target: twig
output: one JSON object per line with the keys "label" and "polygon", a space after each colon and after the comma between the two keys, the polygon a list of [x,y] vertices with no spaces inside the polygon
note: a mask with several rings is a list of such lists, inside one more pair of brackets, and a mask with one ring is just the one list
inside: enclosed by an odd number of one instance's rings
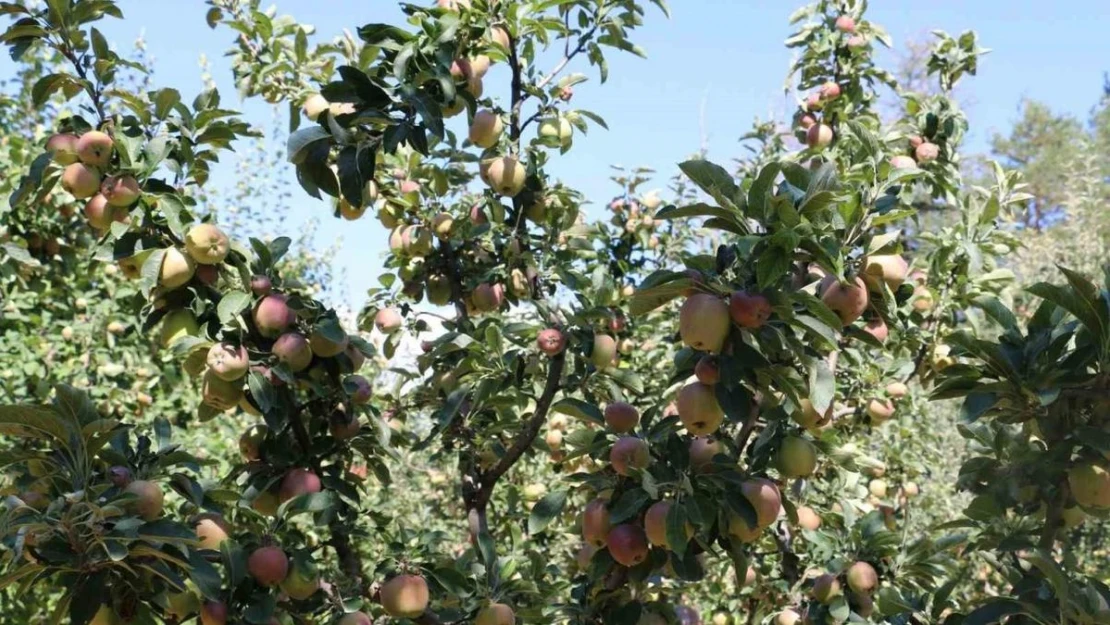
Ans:
{"label": "twig", "polygon": [[748,441],[758,422],[760,400],[757,396],[753,401],[753,404],[750,412],[735,440],[739,453],[743,454]]}

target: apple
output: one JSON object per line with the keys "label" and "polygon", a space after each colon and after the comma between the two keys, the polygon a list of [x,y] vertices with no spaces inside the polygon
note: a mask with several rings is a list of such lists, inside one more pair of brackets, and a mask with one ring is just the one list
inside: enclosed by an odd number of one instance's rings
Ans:
{"label": "apple", "polygon": [[566,346],[566,340],[564,335],[558,329],[552,328],[547,328],[540,331],[537,337],[537,347],[543,352],[549,356],[554,356],[563,352]]}
{"label": "apple", "polygon": [[642,469],[648,466],[651,460],[649,450],[646,441],[632,436],[621,436],[614,444],[610,452],[609,460],[616,473],[623,476],[631,475],[632,469]]}
{"label": "apple", "polygon": [[762,528],[758,527],[751,527],[740,515],[731,515],[729,519],[728,533],[730,537],[735,538],[745,544],[754,542],[762,535]]}
{"label": "apple", "polygon": [[881,343],[885,343],[889,335],[889,329],[885,321],[880,317],[876,316],[868,321],[862,330],[871,336]]}
{"label": "apple", "polygon": [[361,612],[353,612],[346,614],[337,621],[335,625],[373,625],[373,623],[369,616]]}
{"label": "apple", "polygon": [[308,96],[305,100],[302,106],[303,113],[310,121],[317,121],[321,114],[325,111],[329,110],[330,104],[328,100],[318,93],[315,93]]}
{"label": "apple", "polygon": [[494,602],[480,610],[475,618],[474,625],[515,625],[516,621],[514,611],[506,604]]}
{"label": "apple", "polygon": [[812,590],[813,597],[818,601],[825,604],[829,604],[836,598],[842,595],[842,591],[840,583],[836,576],[831,574],[826,573],[816,578]]}
{"label": "apple", "polygon": [[815,445],[808,440],[797,436],[787,436],[783,441],[777,456],[777,464],[780,471],[784,476],[794,478],[807,477],[815,471],[817,462],[817,450]]}
{"label": "apple", "polygon": [[[265,295],[253,309],[253,318],[255,325],[262,336],[269,338],[274,338],[280,335],[294,323],[296,315],[288,305],[286,296],[279,294]],[[252,285],[256,282],[252,279]]]}
{"label": "apple", "polygon": [[243,383],[239,380],[229,381],[221,378],[210,369],[205,371],[202,381],[202,401],[207,405],[222,411],[229,410],[237,405],[243,396]]}
{"label": "apple", "polygon": [[141,190],[137,181],[133,176],[125,175],[123,176],[110,176],[104,179],[100,187],[100,194],[105,197],[108,204],[113,207],[124,208],[130,206],[136,202],[141,194]]}
{"label": "apple", "polygon": [[382,308],[375,315],[374,324],[377,329],[384,334],[389,335],[393,334],[402,328],[403,324],[403,319],[399,311],[394,308]]}
{"label": "apple", "polygon": [[835,28],[839,31],[845,33],[854,33],[856,29],[856,25],[855,21],[852,17],[845,15],[840,15],[835,21]]}
{"label": "apple", "polygon": [[729,306],[716,296],[708,293],[695,293],[686,299],[680,310],[679,329],[683,342],[694,349],[719,353],[727,337],[730,327]]}
{"label": "apple", "polygon": [[476,100],[481,98],[484,90],[483,84],[481,76],[475,75],[468,77],[464,90],[472,96]]}
{"label": "apple", "polygon": [[469,138],[472,143],[483,148],[491,148],[497,144],[502,133],[504,125],[501,116],[492,110],[484,109],[476,113],[469,129]]}
{"label": "apple", "polygon": [[159,284],[168,289],[175,289],[188,283],[195,273],[196,264],[193,259],[183,253],[176,246],[165,249],[160,271]]}
{"label": "apple", "polygon": [[624,434],[632,431],[640,421],[640,414],[636,408],[629,404],[624,402],[612,402],[607,405],[604,411],[604,418],[607,425],[613,432],[620,434]]}
{"label": "apple", "polygon": [[800,400],[800,409],[791,414],[791,418],[805,429],[811,429],[816,428],[826,423],[831,419],[833,411],[833,405],[829,406],[824,415],[818,413],[816,409],[808,398],[804,398]]}
{"label": "apple", "polygon": [[279,362],[286,364],[291,371],[295,373],[305,370],[312,362],[313,354],[308,342],[304,335],[297,332],[287,332],[276,339],[271,349],[272,352]]}
{"label": "apple", "polygon": [[349,338],[347,334],[341,331],[342,337],[338,340],[334,340],[326,336],[319,328],[314,328],[308,339],[310,348],[315,355],[324,358],[329,358],[334,357],[346,350],[349,345]]}
{"label": "apple", "polygon": [[94,130],[84,133],[79,137],[75,146],[78,158],[82,163],[91,167],[103,168],[109,165],[112,154],[114,142],[111,137],[102,132]]}
{"label": "apple", "polygon": [[48,140],[46,146],[46,150],[52,154],[54,162],[63,165],[69,165],[78,161],[77,148],[78,136],[66,133],[52,135]]}
{"label": "apple", "polygon": [[769,526],[777,517],[781,508],[781,497],[778,487],[772,482],[765,478],[756,478],[744,482],[741,486],[741,491],[743,495],[755,509],[757,514],[757,526],[761,529]]}
{"label": "apple", "polygon": [[[480,54],[468,59],[467,64],[469,75],[468,80],[476,78],[481,79],[487,74],[491,64],[490,57]],[[480,97],[481,91],[473,95],[476,98]],[[470,86],[468,83],[468,90]]]}
{"label": "apple", "polygon": [[617,341],[611,336],[603,334],[594,334],[593,347],[590,355],[590,359],[593,365],[598,369],[606,369],[613,365],[617,354]]}
{"label": "apple", "polygon": [[222,602],[205,601],[200,609],[200,621],[201,625],[226,625],[228,618],[228,607]]}
{"label": "apple", "polygon": [[853,592],[851,595],[851,603],[853,611],[865,618],[869,618],[874,613],[874,601],[869,594],[857,593]]}
{"label": "apple", "polygon": [[218,377],[224,380],[231,381],[241,379],[247,372],[250,364],[249,355],[245,346],[239,345],[225,341],[212,346],[207,353],[206,362],[209,370]]}
{"label": "apple", "polygon": [[289,563],[288,558],[282,549],[276,546],[264,546],[254,550],[248,558],[247,566],[249,574],[261,585],[272,587],[280,583],[288,575]]}
{"label": "apple", "polygon": [[911,157],[904,155],[897,155],[890,158],[889,162],[892,168],[897,169],[911,169],[916,168],[916,161]]}
{"label": "apple", "polygon": [[360,375],[350,375],[344,381],[344,385],[354,387],[354,391],[348,391],[352,403],[359,405],[367,404],[370,400],[372,395],[372,388],[370,382],[364,377]]}
{"label": "apple", "polygon": [[894,413],[894,407],[892,402],[888,399],[882,399],[876,398],[870,400],[866,408],[867,413],[871,419],[873,424],[880,425],[890,419]]}
{"label": "apple", "polygon": [[888,396],[894,399],[899,399],[906,396],[908,393],[908,389],[907,385],[901,382],[892,382],[886,386],[885,390]]}
{"label": "apple", "polygon": [[822,99],[829,101],[836,99],[841,95],[841,89],[840,85],[832,81],[827,81],[820,86],[819,93]]}
{"label": "apple", "polygon": [[928,287],[923,285],[917,285],[914,290],[911,302],[912,307],[919,312],[926,312],[932,309],[934,305],[934,299],[932,293]]}
{"label": "apple", "polygon": [[543,140],[552,142],[565,149],[571,146],[573,139],[573,128],[570,122],[566,118],[560,117],[546,119],[541,122],[538,128],[538,136]]}
{"label": "apple", "polygon": [[906,279],[909,268],[908,263],[900,255],[894,254],[874,255],[864,258],[862,277],[867,284],[874,289],[878,289],[880,281],[885,282],[892,291],[896,291]]}
{"label": "apple", "polygon": [[1068,483],[1071,489],[1072,495],[1080,506],[1090,508],[1110,508],[1110,473],[1105,466],[1088,461],[1084,461],[1068,470]]}
{"label": "apple", "polygon": [[679,418],[691,435],[698,436],[704,436],[714,433],[720,426],[724,418],[724,413],[717,400],[714,387],[698,382],[685,385],[679,392],[676,401],[678,409]]}
{"label": "apple", "polygon": [[195,336],[199,334],[200,329],[196,319],[190,310],[184,309],[178,309],[170,312],[163,317],[160,333],[160,341],[163,347],[167,349],[179,340],[188,336]]}
{"label": "apple", "polygon": [[515,157],[506,156],[494,159],[488,166],[487,175],[487,184],[499,195],[511,197],[516,196],[524,187],[527,173],[524,165]]}
{"label": "apple", "polygon": [[270,491],[265,491],[258,494],[251,503],[251,507],[259,513],[265,516],[275,516],[281,503],[276,492]]}
{"label": "apple", "polygon": [[918,163],[925,163],[933,161],[939,157],[940,149],[936,144],[928,142],[924,142],[915,148],[914,154],[915,158]]}
{"label": "apple", "polygon": [[132,475],[130,469],[125,466],[117,465],[109,468],[107,475],[110,482],[117,487],[124,487],[132,481]]}
{"label": "apple", "polygon": [[504,290],[501,284],[480,283],[473,291],[471,296],[475,307],[479,312],[491,312],[499,310],[504,302]]}
{"label": "apple", "polygon": [[362,206],[354,206],[345,198],[341,198],[338,202],[338,207],[340,215],[344,220],[351,221],[356,221],[364,215],[370,203],[363,204]]}
{"label": "apple", "polygon": [[818,530],[822,522],[820,516],[811,508],[807,506],[800,506],[796,509],[799,527],[809,530]]}
{"label": "apple", "polygon": [[799,124],[802,129],[807,130],[816,124],[817,124],[817,120],[814,115],[807,113],[799,116]]}
{"label": "apple", "polygon": [[84,214],[89,225],[95,229],[101,231],[106,231],[111,225],[113,221],[122,220],[126,218],[126,214],[109,205],[106,197],[101,194],[96,194],[89,199],[84,208]]}
{"label": "apple", "polygon": [[432,231],[439,239],[444,240],[449,239],[454,227],[454,218],[450,213],[440,212],[432,220]]}
{"label": "apple", "polygon": [[[649,541],[652,545],[669,548],[666,532],[667,522],[667,516],[673,504],[666,499],[655,503],[647,509],[644,519],[644,531]],[[685,526],[687,539],[694,534],[693,526],[687,522]]]}
{"label": "apple", "polygon": [[710,385],[714,385],[718,383],[720,379],[720,370],[718,361],[716,357],[709,355],[704,355],[698,362],[695,367],[695,376],[701,384]]}
{"label": "apple", "polygon": [[255,275],[251,277],[250,284],[250,288],[253,294],[257,296],[264,296],[269,295],[272,289],[272,283],[268,276],[260,275]]}
{"label": "apple", "polygon": [[101,177],[99,171],[95,168],[82,163],[74,163],[65,167],[60,180],[63,189],[78,199],[87,199],[98,193],[100,189]]}
{"label": "apple", "polygon": [[833,140],[834,136],[834,132],[830,126],[822,123],[813,126],[808,129],[806,135],[806,140],[809,147],[814,149],[827,147]]}
{"label": "apple", "polygon": [[605,499],[595,498],[586,505],[582,517],[582,526],[583,538],[588,545],[598,548],[606,545],[609,531],[611,527],[610,522],[610,514]]}
{"label": "apple", "polygon": [[868,562],[858,561],[849,568],[846,576],[848,585],[852,590],[858,593],[865,594],[869,593],[877,587],[878,583],[878,577],[876,571]]}
{"label": "apple", "polygon": [[194,528],[196,536],[201,548],[209,550],[219,551],[222,543],[228,539],[229,528],[222,516],[218,514],[205,513],[197,516],[194,522]]}
{"label": "apple", "polygon": [[636,566],[645,560],[649,551],[648,541],[643,529],[635,525],[629,524],[622,524],[614,527],[610,530],[607,541],[607,546],[611,555],[615,561],[624,566],[629,567]]}
{"label": "apple", "polygon": [[920,489],[918,485],[914,482],[910,481],[903,484],[902,489],[903,496],[907,499],[912,499],[919,495]]}
{"label": "apple", "polygon": [[736,291],[731,294],[729,302],[729,312],[733,321],[744,328],[755,329],[764,325],[772,314],[771,304],[767,298],[760,294],[750,294],[744,291]]}
{"label": "apple", "polygon": [[283,503],[298,496],[320,492],[322,487],[320,478],[311,470],[303,468],[293,468],[288,470],[282,479],[278,493],[279,502]]}
{"label": "apple", "polygon": [[155,483],[144,480],[134,480],[124,488],[124,492],[135,495],[135,499],[127,506],[144,520],[150,522],[160,517],[163,510],[164,494],[161,488]]}
{"label": "apple", "polygon": [[200,607],[200,602],[196,594],[188,590],[180,592],[168,592],[166,595],[166,615],[174,618],[178,622],[187,620],[191,616],[199,611]]}
{"label": "apple", "polygon": [[813,112],[820,111],[823,107],[822,101],[818,92],[814,92],[807,95],[805,102],[805,107],[807,111]]}
{"label": "apple", "polygon": [[842,283],[835,277],[830,275],[823,279],[820,286],[821,298],[825,305],[838,315],[844,325],[849,325],[860,317],[869,304],[868,292],[864,281],[859,277],[855,277],[851,283]]}
{"label": "apple", "polygon": [[298,558],[292,561],[287,577],[279,583],[281,590],[292,599],[300,601],[306,600],[314,594],[319,588],[319,574],[315,565],[311,560]]}
{"label": "apple", "polygon": [[198,265],[196,268],[195,275],[198,281],[202,284],[208,286],[212,286],[217,283],[220,275],[218,267],[214,265]]}
{"label": "apple", "polygon": [[873,496],[880,499],[886,497],[888,493],[888,486],[886,481],[882,479],[872,479],[868,485],[868,492]]}
{"label": "apple", "polygon": [[256,461],[261,459],[261,448],[269,432],[269,427],[264,424],[256,424],[245,430],[239,439],[238,444],[240,452],[244,459],[248,461]]}
{"label": "apple", "polygon": [[420,576],[408,574],[403,574],[392,578],[381,587],[380,596],[381,604],[386,613],[395,618],[414,618],[420,616],[426,611],[429,601],[429,591],[426,581]]}
{"label": "apple", "polygon": [[791,609],[785,609],[776,616],[775,625],[797,625],[801,620],[800,614]]}
{"label": "apple", "polygon": [[413,256],[422,257],[430,254],[433,246],[432,231],[421,226],[413,225],[405,227],[402,231],[402,239],[405,252]]}
{"label": "apple", "polygon": [[724,452],[724,446],[718,441],[712,440],[706,437],[694,437],[689,444],[689,450],[690,464],[694,471],[698,472],[706,467],[712,460],[715,456]]}

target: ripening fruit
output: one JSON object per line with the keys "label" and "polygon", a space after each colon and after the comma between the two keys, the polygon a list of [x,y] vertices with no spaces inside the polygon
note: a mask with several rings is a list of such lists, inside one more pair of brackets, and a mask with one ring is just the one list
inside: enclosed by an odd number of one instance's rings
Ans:
{"label": "ripening fruit", "polygon": [[171,247],[165,249],[160,271],[159,284],[168,289],[173,289],[183,286],[191,280],[195,272],[196,265],[193,259],[183,253],[177,247]]}
{"label": "ripening fruit", "polygon": [[108,203],[106,198],[101,194],[96,194],[89,199],[84,208],[84,214],[89,225],[95,229],[100,231],[104,231],[110,228],[112,222],[126,215],[121,215],[112,207]]}
{"label": "ripening fruit", "polygon": [[228,539],[228,527],[222,516],[215,514],[200,514],[196,519],[194,525],[196,536],[201,548],[211,550],[219,551],[222,543]]}
{"label": "ripening fruit", "polygon": [[302,468],[292,468],[286,472],[281,482],[278,493],[279,502],[283,503],[298,496],[317,493],[321,491],[322,487],[320,479],[315,473],[308,469]]}
{"label": "ripening fruit", "polygon": [[919,285],[914,289],[913,298],[911,302],[913,308],[920,312],[925,312],[931,310],[934,305],[934,299],[932,293],[926,285]]}
{"label": "ripening fruit", "polygon": [[847,573],[847,582],[849,587],[855,592],[865,594],[869,593],[877,587],[878,583],[878,577],[874,568],[868,562],[858,561],[851,566]]}
{"label": "ripening fruit", "polygon": [[704,437],[695,437],[690,442],[689,449],[690,465],[695,471],[699,471],[711,462],[714,456],[724,452],[724,448],[720,442]]}
{"label": "ripening fruit", "polygon": [[840,85],[832,81],[827,81],[821,85],[819,92],[822,99],[829,101],[836,99],[841,95],[841,89]]}
{"label": "ripening fruit", "polygon": [[64,168],[61,178],[62,188],[78,199],[87,199],[96,194],[100,189],[101,177],[99,172],[95,167],[91,167],[82,163],[73,163]]}
{"label": "ripening fruit", "polygon": [[547,328],[540,331],[537,337],[537,347],[543,352],[549,356],[554,356],[562,352],[566,346],[566,341],[562,332],[554,328]]}
{"label": "ripening fruit", "polygon": [[855,21],[852,17],[845,15],[840,15],[835,22],[835,28],[839,31],[845,33],[854,33],[856,29],[856,25]]}
{"label": "ripening fruit", "polygon": [[867,412],[873,423],[877,425],[884,423],[892,417],[894,413],[894,407],[892,402],[888,399],[884,399],[874,398],[868,403]]}
{"label": "ripening fruit", "polygon": [[309,340],[310,348],[315,355],[324,358],[329,358],[334,357],[346,350],[349,345],[349,338],[347,334],[341,330],[342,336],[340,340],[334,340],[326,336],[319,328],[315,328],[309,336]]}
{"label": "ripening fruit", "polygon": [[288,575],[289,563],[288,558],[282,549],[276,546],[263,546],[253,551],[249,557],[247,564],[249,573],[260,585],[272,587],[280,583]]}
{"label": "ripening fruit", "polygon": [[936,160],[939,156],[939,146],[933,143],[925,142],[915,147],[915,158],[918,163],[926,163]]}
{"label": "ripening fruit", "polygon": [[623,436],[615,442],[610,452],[610,462],[613,468],[619,475],[626,476],[630,475],[633,468],[640,469],[647,467],[650,462],[650,455],[647,443],[643,440],[632,436]]}
{"label": "ripening fruit", "polygon": [[492,312],[500,309],[504,301],[504,290],[501,284],[482,283],[475,287],[471,296],[474,306],[479,312]]}
{"label": "ripening fruit", "polygon": [[807,145],[811,148],[823,148],[827,146],[833,141],[834,133],[831,127],[823,123],[812,126],[808,129],[806,135]]}
{"label": "ripening fruit", "polygon": [[180,592],[175,592],[167,593],[166,598],[166,615],[172,617],[178,621],[184,621],[197,612],[200,607],[200,602],[196,594],[188,590]]}
{"label": "ripening fruit", "polygon": [[911,169],[916,167],[916,161],[911,157],[904,155],[895,155],[889,161],[892,168],[897,169]]}
{"label": "ripening fruit", "polygon": [[611,529],[608,536],[607,546],[611,555],[615,561],[624,566],[629,567],[636,566],[646,559],[649,549],[648,541],[643,529],[631,524],[621,524]]}
{"label": "ripening fruit", "polygon": [[104,196],[109,206],[124,208],[132,205],[141,196],[141,190],[137,181],[133,176],[110,176],[102,181],[99,193]]}
{"label": "ripening fruit", "polygon": [[102,132],[94,130],[82,134],[78,139],[75,147],[79,161],[91,167],[104,168],[110,163],[114,143],[111,137]]}
{"label": "ripening fruit", "polygon": [[238,443],[241,454],[246,461],[256,461],[261,459],[261,448],[269,431],[269,427],[264,424],[256,424],[245,430],[239,439]]}
{"label": "ripening fruit", "polygon": [[804,529],[811,530],[816,530],[820,528],[821,524],[821,518],[812,508],[805,506],[800,506],[796,509],[798,520],[798,526]]}
{"label": "ripening fruit", "polygon": [[914,482],[910,481],[911,482],[905,482],[902,486],[902,492],[903,496],[907,499],[911,499],[916,497],[920,494],[920,489],[918,485]]}
{"label": "ripening fruit", "polygon": [[816,124],[817,122],[816,118],[811,114],[807,113],[799,116],[799,124],[802,129],[807,130]]}
{"label": "ripening fruit", "polygon": [[744,518],[738,515],[732,515],[729,519],[729,524],[728,531],[729,535],[743,543],[750,543],[756,541],[760,536],[762,532],[762,528],[758,527],[751,527]]}
{"label": "ripening fruit", "polygon": [[211,370],[206,370],[202,380],[202,400],[205,404],[222,411],[230,409],[238,405],[243,396],[243,383],[239,380],[230,381],[220,378]]}
{"label": "ripening fruit", "polygon": [[871,495],[880,499],[886,497],[888,493],[888,486],[885,480],[881,479],[874,479],[869,482],[868,490]]}
{"label": "ripening fruit", "polygon": [[304,102],[302,108],[304,114],[310,121],[317,121],[320,115],[325,111],[329,110],[330,104],[328,100],[319,94],[311,94]]}
{"label": "ripening fruit", "polygon": [[424,613],[429,603],[429,590],[426,582],[421,576],[404,574],[392,578],[383,585],[380,592],[380,599],[383,609],[391,616],[397,618],[414,618]]}
{"label": "ripening fruit", "polygon": [[812,429],[820,426],[826,423],[831,419],[833,411],[833,405],[829,406],[824,415],[820,414],[808,398],[803,398],[800,402],[800,409],[792,414],[791,418],[805,429]]}
{"label": "ripening fruit", "polygon": [[824,574],[815,579],[812,591],[813,597],[818,601],[822,603],[828,604],[835,598],[841,596],[842,590],[840,583],[836,576],[831,574]]}
{"label": "ripening fruit", "polygon": [[815,471],[817,462],[817,449],[813,443],[803,438],[795,436],[787,436],[783,441],[777,456],[777,464],[783,476],[795,478],[809,476]]}
{"label": "ripening fruit", "polygon": [[893,382],[888,384],[885,389],[888,396],[894,399],[900,399],[908,394],[908,389],[907,385],[901,382]]}
{"label": "ripening fruit", "polygon": [[250,364],[249,355],[245,346],[233,344],[225,341],[212,346],[207,353],[206,362],[208,368],[215,376],[227,381],[237,380],[246,375]]}
{"label": "ripening fruit", "polygon": [[200,621],[201,625],[226,625],[228,618],[228,607],[222,602],[206,602],[201,606],[200,617]]}
{"label": "ripening fruit", "polygon": [[402,244],[405,252],[410,255],[418,257],[426,256],[431,253],[433,245],[432,232],[424,227],[415,225],[410,225],[402,229]]}
{"label": "ripening fruit", "polygon": [[304,335],[297,332],[289,332],[279,336],[270,349],[279,362],[286,364],[291,371],[295,373],[305,370],[312,362],[313,354],[308,342]]}
{"label": "ripening fruit", "polygon": [[791,609],[786,609],[777,615],[775,621],[775,625],[797,625],[801,620],[801,616],[795,611]]}
{"label": "ripening fruit", "polygon": [[394,308],[382,308],[376,314],[374,320],[374,324],[377,329],[384,334],[390,335],[400,330],[403,325],[403,319],[400,313]]}
{"label": "ripening fruit", "polygon": [[373,625],[372,620],[365,614],[361,612],[353,612],[343,615],[336,623],[336,625]]}
{"label": "ripening fruit", "polygon": [[167,349],[179,340],[188,336],[195,336],[199,334],[200,330],[198,323],[192,312],[186,309],[178,309],[170,312],[163,318],[160,333],[160,341],[162,346]]}
{"label": "ripening fruit", "polygon": [[302,601],[312,596],[319,588],[319,574],[314,563],[310,560],[297,558],[292,562],[287,576],[280,583],[281,590],[287,595],[295,600]]}
{"label": "ripening fruit", "polygon": [[[353,375],[347,377],[344,382],[344,386],[353,386],[354,390],[348,391],[352,403],[359,405],[363,405],[369,402],[372,395],[372,388],[370,382],[364,377],[360,375]],[[357,418],[356,420],[356,432],[357,430]]]}
{"label": "ripening fruit", "polygon": [[900,255],[892,254],[890,255],[873,255],[864,259],[862,276],[865,282],[874,289],[878,288],[880,279],[894,292],[905,280],[909,270],[908,263]]}
{"label": "ripening fruit", "polygon": [[758,328],[765,324],[770,317],[772,312],[771,305],[768,299],[760,294],[750,294],[744,291],[736,291],[730,296],[729,305],[729,310],[732,320],[743,328],[754,329]]}
{"label": "ripening fruit", "polygon": [[1074,498],[1080,506],[1092,508],[1110,508],[1110,474],[1106,467],[1091,462],[1087,462],[1071,468],[1068,472],[1068,482]]}
{"label": "ripening fruit", "polygon": [[476,113],[469,129],[469,138],[472,143],[483,148],[491,148],[497,144],[503,131],[503,121],[499,114],[492,110],[484,109]]}
{"label": "ripening fruit", "polygon": [[706,385],[714,385],[718,383],[720,379],[720,370],[718,361],[715,356],[705,355],[698,362],[695,367],[694,373],[699,382]]}
{"label": "ripening fruit", "polygon": [[[644,530],[650,544],[670,549],[666,535],[667,516],[672,506],[672,502],[664,500],[655,503],[645,512],[644,523]],[[685,527],[687,539],[693,535],[693,526],[687,522]]]}
{"label": "ripening fruit", "polygon": [[[487,74],[492,62],[489,57],[485,55],[480,54],[468,59],[466,67],[471,79],[476,78],[481,79]],[[481,96],[481,90],[474,95],[476,99]],[[468,91],[471,86],[468,79]]]}
{"label": "ripening fruit", "polygon": [[730,328],[729,307],[717,296],[706,293],[697,293],[686,299],[680,310],[679,329],[683,342],[689,346],[702,351],[717,352],[721,350]]}
{"label": "ripening fruit", "polygon": [[680,420],[692,436],[704,436],[714,433],[720,426],[724,418],[724,414],[715,395],[714,387],[698,382],[685,385],[679,392],[676,401]]}
{"label": "ripening fruit", "polygon": [[781,497],[778,487],[772,482],[765,478],[757,478],[744,482],[741,486],[741,491],[744,496],[752,505],[755,509],[757,514],[757,524],[760,529],[767,527],[776,519],[781,508]]}
{"label": "ripening fruit", "polygon": [[267,295],[260,300],[253,311],[253,320],[260,334],[268,338],[275,338],[284,332],[295,321],[295,313],[288,305],[285,295]]}
{"label": "ripening fruit", "polygon": [[78,161],[77,148],[78,137],[73,134],[64,133],[52,135],[48,140],[46,146],[46,150],[52,154],[54,162],[63,165],[69,165]]}
{"label": "ripening fruit", "polygon": [[449,238],[453,229],[454,223],[454,219],[452,215],[448,213],[438,213],[432,220],[432,231],[439,239],[444,240]]}
{"label": "ripening fruit", "polygon": [[486,175],[488,184],[495,192],[503,196],[512,197],[516,195],[523,189],[526,179],[526,168],[515,157],[508,156],[495,159],[489,164]]}
{"label": "ripening fruit", "polygon": [[606,369],[613,365],[617,352],[617,342],[612,336],[601,334],[594,334],[593,347],[590,357],[591,363],[598,369]]}
{"label": "ripening fruit", "polygon": [[833,276],[827,276],[821,282],[821,299],[831,310],[837,314],[845,325],[849,325],[860,317],[869,304],[869,298],[866,285],[861,278],[857,277],[849,284],[842,283]]}
{"label": "ripening fruit", "polygon": [[562,117],[545,119],[539,126],[538,131],[538,136],[544,140],[553,140],[555,144],[559,145],[563,148],[568,148],[572,144],[573,138],[573,128],[570,122],[566,119]]}
{"label": "ripening fruit", "polygon": [[862,330],[871,336],[881,343],[885,343],[889,336],[889,329],[884,319],[876,316],[868,321]]}
{"label": "ripening fruit", "polygon": [[132,477],[130,469],[124,466],[117,465],[110,468],[108,472],[109,481],[114,485],[118,487],[126,486],[131,481]]}
{"label": "ripening fruit", "polygon": [[142,480],[136,480],[124,487],[124,492],[132,494],[137,498],[128,505],[133,511],[146,521],[153,521],[161,516],[163,509],[164,494],[161,488],[153,482]]}
{"label": "ripening fruit", "polygon": [[514,612],[508,605],[501,603],[492,603],[481,610],[480,610],[475,619],[474,625],[515,625],[515,616]]}
{"label": "ripening fruit", "polygon": [[610,521],[610,514],[605,500],[596,497],[588,503],[583,511],[582,522],[583,539],[588,544],[598,548],[606,545],[609,532],[611,528]]}
{"label": "ripening fruit", "polygon": [[604,414],[604,418],[607,425],[613,432],[620,434],[624,434],[632,431],[640,421],[640,415],[637,409],[629,404],[624,402],[612,402],[605,407]]}

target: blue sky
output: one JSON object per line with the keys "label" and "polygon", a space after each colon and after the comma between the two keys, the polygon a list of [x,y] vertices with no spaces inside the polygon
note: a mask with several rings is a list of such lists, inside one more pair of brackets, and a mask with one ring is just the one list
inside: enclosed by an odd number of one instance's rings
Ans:
{"label": "blue sky", "polygon": [[[647,50],[648,60],[612,53],[609,83],[600,86],[591,67],[579,66],[592,80],[578,87],[573,104],[604,116],[611,127],[576,138],[574,150],[554,164],[553,173],[600,203],[616,189],[608,180],[610,163],[655,167],[662,187],[677,163],[700,146],[703,123],[711,157],[723,162],[739,153],[737,139],[757,116],[781,115],[786,104],[781,87],[792,53],[781,44],[790,31],[785,19],[801,2],[793,0],[671,0],[672,18],[668,20],[651,8],[646,25],[633,38]],[[897,45],[938,28],[956,34],[970,28],[979,31],[981,44],[994,51],[982,61],[978,77],[967,78],[962,90],[973,129],[968,148],[982,151],[993,132],[1006,130],[1015,118],[1021,97],[1041,100],[1058,110],[1084,117],[1100,95],[1104,71],[1110,70],[1110,41],[1105,0],[895,0],[874,0],[867,18],[887,28]],[[226,29],[209,30],[204,21],[205,5],[201,0],[118,0],[126,19],[105,24],[104,32],[121,52],[142,32],[155,61],[155,83],[177,87],[189,98],[200,88],[198,57],[206,52],[227,106],[237,101],[224,54],[234,35]],[[324,205],[294,189],[299,199],[290,232],[309,214],[325,214],[318,241],[322,247],[340,235],[345,240],[337,261],[348,267],[347,301],[356,307],[375,280],[387,233],[370,217],[353,224],[331,220]],[[400,15],[393,0],[278,0],[277,9],[317,28],[318,36],[327,38],[369,22],[397,21]],[[237,104],[251,122],[267,127],[273,115],[270,108],[259,100]],[[505,76],[495,71],[486,80],[486,94],[503,94],[494,84]],[[4,54],[0,74],[11,70]],[[462,117],[451,120],[462,129]]]}

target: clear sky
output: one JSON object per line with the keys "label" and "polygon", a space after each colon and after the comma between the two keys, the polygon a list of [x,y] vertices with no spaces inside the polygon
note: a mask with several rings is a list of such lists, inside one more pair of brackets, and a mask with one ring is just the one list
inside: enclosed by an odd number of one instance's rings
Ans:
{"label": "clear sky", "polygon": [[[711,157],[723,162],[738,154],[737,137],[747,130],[755,117],[781,116],[785,103],[782,88],[791,53],[781,44],[790,31],[786,19],[802,0],[671,0],[672,18],[668,20],[652,7],[645,25],[633,38],[647,50],[648,60],[611,52],[609,83],[599,86],[592,68],[580,67],[592,80],[578,87],[573,104],[604,116],[611,129],[576,138],[573,151],[555,163],[553,173],[600,203],[616,190],[608,180],[610,164],[651,166],[660,172],[660,185],[675,171],[674,164],[698,148],[704,127]],[[956,34],[970,28],[979,31],[981,44],[994,51],[981,62],[979,76],[967,79],[962,89],[973,129],[968,148],[982,152],[993,131],[1005,131],[1016,117],[1021,97],[1043,100],[1056,110],[1084,117],[1101,94],[1104,72],[1110,69],[1110,9],[1104,0],[873,0],[867,18],[887,28],[898,45],[938,28]],[[234,38],[227,29],[210,30],[204,22],[205,6],[201,0],[118,0],[126,20],[110,20],[102,30],[122,53],[141,32],[155,61],[155,84],[177,87],[189,99],[201,86],[197,59],[206,52],[226,105],[238,105],[251,122],[267,127],[273,112],[260,100],[238,103],[223,54]],[[345,241],[337,261],[348,268],[348,302],[357,308],[367,287],[374,285],[387,236],[382,227],[370,216],[352,225],[326,217],[318,241],[322,247],[340,235]],[[401,14],[392,0],[277,0],[277,10],[318,28],[318,36],[328,38],[368,22],[396,22]],[[294,182],[295,197],[301,198],[289,230],[308,214],[327,214],[327,206],[300,193]],[[494,84],[505,76],[494,71],[486,80],[486,94],[504,94]],[[0,61],[0,75],[11,71],[6,53]],[[451,121],[460,127],[465,123],[460,116]]]}

